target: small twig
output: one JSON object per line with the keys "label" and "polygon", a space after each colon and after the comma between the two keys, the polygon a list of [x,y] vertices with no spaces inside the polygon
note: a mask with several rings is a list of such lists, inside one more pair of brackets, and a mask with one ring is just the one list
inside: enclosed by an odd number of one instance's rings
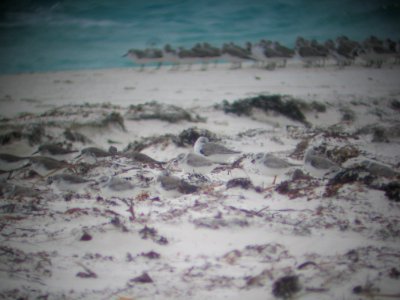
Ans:
{"label": "small twig", "polygon": [[76,264],[83,268],[85,270],[85,274],[84,272],[78,272],[76,276],[83,278],[97,278],[97,274],[95,273],[91,270],[82,264],[83,263],[77,262]]}
{"label": "small twig", "polygon": [[128,213],[129,211],[131,215],[129,219],[133,222],[136,219],[134,209],[133,199],[130,199],[129,207],[128,209]]}

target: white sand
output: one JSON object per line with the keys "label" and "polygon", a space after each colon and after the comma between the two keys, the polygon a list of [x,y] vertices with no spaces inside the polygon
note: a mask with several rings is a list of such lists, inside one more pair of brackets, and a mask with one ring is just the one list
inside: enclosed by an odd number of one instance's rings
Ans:
{"label": "white sand", "polygon": [[[195,70],[189,71],[171,71],[166,67],[158,71],[149,69],[141,72],[135,69],[104,70],[12,75],[0,77],[0,94],[2,115],[10,116],[13,112],[45,109],[49,106],[68,103],[73,104],[109,102],[120,105],[128,105],[154,100],[186,107],[211,105],[224,99],[233,100],[260,94],[283,94],[308,99],[335,101],[339,99],[345,99],[363,97],[395,97],[399,94],[400,71],[398,67],[394,68],[373,69],[361,67],[338,69],[336,67],[307,69],[298,67],[279,69],[269,71],[247,67],[242,69],[232,70],[228,69],[226,65],[221,65],[216,68],[211,68],[206,71]],[[15,101],[3,101],[9,97]]]}
{"label": "white sand", "polygon": [[[32,288],[34,295],[50,294],[50,299],[241,299],[274,299],[271,292],[273,282],[281,276],[292,274],[299,275],[302,288],[300,299],[361,299],[351,291],[356,285],[380,287],[382,294],[400,294],[398,280],[388,276],[392,267],[399,270],[400,242],[398,226],[400,219],[400,204],[388,200],[382,191],[374,190],[361,184],[345,185],[335,197],[324,197],[324,183],[300,197],[290,199],[274,190],[272,174],[262,174],[247,160],[243,169],[209,175],[214,183],[200,193],[167,198],[158,189],[146,189],[151,198],[159,197],[159,201],[134,201],[137,220],[129,221],[128,205],[114,193],[105,194],[102,189],[92,192],[88,199],[75,198],[67,202],[61,196],[47,200],[47,215],[5,221],[0,240],[2,245],[36,255],[24,263],[31,277],[19,276],[18,270],[10,271],[9,259],[0,257],[0,292],[19,288],[23,293]],[[285,125],[297,125],[301,135],[306,133],[304,126],[279,115],[259,116],[252,118],[225,114],[213,108],[213,104],[264,94],[290,95],[309,102],[314,100],[327,104],[327,112],[306,114],[313,128],[338,124],[353,131],[366,125],[375,123],[390,124],[390,120],[399,121],[398,114],[387,106],[392,99],[400,100],[400,70],[398,66],[379,69],[352,67],[339,70],[334,67],[305,69],[297,66],[269,71],[246,67],[235,71],[221,65],[206,71],[171,71],[167,69],[138,71],[133,69],[80,71],[0,76],[0,116],[11,118],[22,112],[39,113],[67,104],[99,103],[108,102],[124,110],[130,105],[154,100],[183,107],[208,119],[203,123],[180,122],[175,124],[159,121],[125,121],[127,132],[116,130],[90,134],[96,145],[107,148],[109,138],[117,142],[120,149],[139,138],[169,133],[176,134],[191,126],[212,130],[222,138],[225,144],[244,153],[276,152],[286,157],[300,141]],[[310,142],[317,144],[323,140],[332,145],[354,144],[361,152],[360,156],[372,158],[397,167],[400,160],[399,138],[393,138],[390,143],[372,143],[369,134],[357,139],[324,138],[320,135]],[[155,145],[142,151],[156,159],[168,160],[190,150],[172,145]],[[260,193],[249,190],[225,188],[225,183],[234,177],[248,177],[256,184],[268,189]],[[160,245],[150,238],[142,239],[138,233],[145,226],[155,228],[160,236],[167,238],[168,245]],[[29,155],[34,147],[18,148],[21,144],[5,145],[1,151]],[[344,107],[350,108],[357,115],[353,123],[341,122],[340,110]],[[129,282],[146,271],[154,282],[146,284]],[[115,212],[128,230],[127,233],[109,223]],[[85,271],[82,265],[96,273],[97,278],[79,278],[76,273]],[[140,255],[153,250],[161,255],[161,259],[150,259]],[[95,178],[113,171],[101,169],[90,174]],[[85,230],[94,238],[86,242],[79,241]],[[156,176],[159,170],[146,168],[146,176]],[[315,264],[298,270],[301,264],[311,261]],[[122,174],[127,177],[136,175],[137,169]],[[255,129],[257,135],[237,135]],[[277,184],[289,178],[285,175],[280,175]],[[307,288],[323,289],[321,292],[309,292]],[[99,196],[114,203],[95,200]],[[356,252],[357,258],[351,258],[351,249]],[[248,284],[248,278],[253,278],[256,284]],[[128,253],[133,257],[133,262],[126,258]],[[80,207],[83,211],[67,212]],[[255,251],[250,245],[260,245]]]}

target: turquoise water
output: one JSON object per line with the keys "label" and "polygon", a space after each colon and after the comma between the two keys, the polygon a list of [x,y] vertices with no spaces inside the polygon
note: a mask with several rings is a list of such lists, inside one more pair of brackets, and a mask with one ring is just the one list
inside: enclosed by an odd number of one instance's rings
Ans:
{"label": "turquoise water", "polygon": [[243,43],[247,41],[256,41],[263,38],[277,40],[292,47],[298,35],[323,41],[344,34],[359,41],[372,34],[384,38],[388,37],[398,40],[400,36],[400,2],[396,0],[387,1],[309,0],[298,1],[290,0],[233,0],[229,1],[203,0],[164,1],[158,0],[140,1],[72,0],[56,1],[2,0],[0,6],[0,73],[34,72],[39,71],[125,67],[133,66],[131,62],[121,56],[130,48],[144,48],[151,45],[161,47],[166,43],[176,46],[190,46],[197,42],[208,42],[218,45],[228,41]]}

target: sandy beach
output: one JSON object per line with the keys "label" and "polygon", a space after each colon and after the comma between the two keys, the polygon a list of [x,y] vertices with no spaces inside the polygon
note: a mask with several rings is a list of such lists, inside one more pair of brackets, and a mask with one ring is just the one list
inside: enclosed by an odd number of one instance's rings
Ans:
{"label": "sandy beach", "polygon": [[[143,72],[133,68],[5,75],[0,75],[0,153],[29,157],[43,144],[56,143],[78,152],[66,158],[69,165],[43,176],[37,175],[31,165],[9,174],[1,164],[0,207],[0,298],[99,299],[386,299],[387,295],[399,298],[400,214],[400,66],[394,65],[372,68],[352,66],[341,69],[334,66],[307,68],[295,64],[271,71],[247,66],[232,71],[227,64],[202,70],[196,65],[191,70],[147,67]],[[240,152],[206,174],[185,171],[175,160],[180,153],[192,153],[195,138],[205,134],[213,141]],[[178,178],[197,187],[195,192],[166,191],[158,180],[165,168]],[[270,153],[294,165],[278,171],[256,162],[257,153]],[[75,158],[85,147],[98,147],[107,151],[111,145],[117,148],[117,154],[95,160]],[[75,174],[87,180],[82,186],[63,188],[47,179],[56,174]],[[316,167],[312,158],[306,160],[311,148],[334,164],[335,168]],[[139,152],[165,164],[135,161],[122,153]],[[125,189],[113,189],[112,178],[131,184]]]}

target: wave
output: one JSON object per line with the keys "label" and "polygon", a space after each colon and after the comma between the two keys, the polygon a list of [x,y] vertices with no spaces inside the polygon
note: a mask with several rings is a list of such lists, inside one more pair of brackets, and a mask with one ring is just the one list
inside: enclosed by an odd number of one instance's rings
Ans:
{"label": "wave", "polygon": [[[361,40],[370,35],[398,39],[400,30],[400,3],[396,0],[367,1],[363,0],[348,1],[344,0],[331,1],[327,0],[250,0],[150,0],[146,1],[128,0],[111,1],[107,0],[2,0],[0,6],[0,72],[27,71],[74,67],[89,68],[97,61],[106,67],[124,64],[120,57],[128,48],[144,48],[150,46],[160,47],[167,43],[177,46],[189,47],[198,42],[207,42],[219,46],[224,42],[231,42],[241,43],[263,39],[277,40],[291,48],[298,34],[310,39],[324,40],[344,34],[353,39]],[[34,49],[27,56],[24,49]],[[66,54],[68,60],[63,59]]]}

